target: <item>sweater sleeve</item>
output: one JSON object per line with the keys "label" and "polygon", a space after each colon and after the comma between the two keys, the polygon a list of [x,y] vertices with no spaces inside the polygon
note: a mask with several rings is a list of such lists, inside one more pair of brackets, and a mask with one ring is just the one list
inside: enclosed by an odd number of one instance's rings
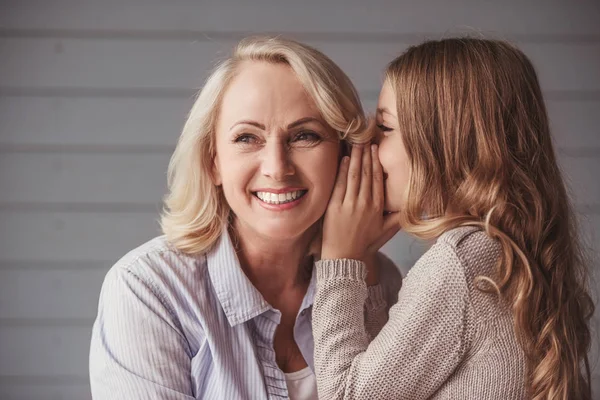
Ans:
{"label": "sweater sleeve", "polygon": [[389,307],[385,297],[383,285],[378,284],[376,285],[367,287],[368,292],[364,307],[364,320],[365,330],[369,341],[371,341],[380,331],[387,321],[388,317],[388,311]]}
{"label": "sweater sleeve", "polygon": [[386,256],[380,252],[377,256],[377,260],[380,276],[380,282],[375,285],[367,287],[367,298],[365,302],[365,329],[370,342],[376,336],[388,320],[388,313],[391,306],[396,302],[398,293],[402,284],[402,277],[396,265]]}
{"label": "sweater sleeve", "polygon": [[461,361],[470,343],[471,329],[471,315],[468,289],[463,267],[454,249],[446,243],[438,243],[431,248],[411,270],[399,294],[398,303],[390,309],[388,321],[371,343],[365,329],[362,309],[367,297],[367,290],[364,278],[366,274],[364,263],[354,260],[322,260],[317,265],[317,291],[313,312],[313,325],[315,345],[315,368],[319,397],[325,399],[364,399],[383,398],[406,399],[428,399],[445,382]]}

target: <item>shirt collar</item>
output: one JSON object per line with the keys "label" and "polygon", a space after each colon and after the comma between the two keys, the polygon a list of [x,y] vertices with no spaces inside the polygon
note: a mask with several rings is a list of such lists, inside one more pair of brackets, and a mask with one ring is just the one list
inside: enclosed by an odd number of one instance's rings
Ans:
{"label": "shirt collar", "polygon": [[306,309],[310,308],[313,304],[316,291],[316,283],[317,279],[316,274],[316,269],[313,263],[311,279],[306,293],[303,299],[302,303],[300,307],[299,313],[302,313]]}
{"label": "shirt collar", "polygon": [[[273,309],[247,277],[242,269],[226,225],[217,243],[207,254],[207,260],[208,272],[213,286],[230,325],[234,326],[247,321],[267,311]],[[313,305],[316,289],[316,269],[313,265],[310,283],[299,310],[299,314]]]}
{"label": "shirt collar", "polygon": [[232,327],[249,320],[272,308],[243,272],[226,226],[217,244],[207,254],[207,263],[209,275],[217,296],[225,313],[229,323]]}

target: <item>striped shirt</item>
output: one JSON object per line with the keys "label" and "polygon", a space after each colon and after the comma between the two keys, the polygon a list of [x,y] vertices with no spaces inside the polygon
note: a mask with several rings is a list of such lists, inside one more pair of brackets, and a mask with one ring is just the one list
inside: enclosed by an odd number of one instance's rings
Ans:
{"label": "striped shirt", "polygon": [[[130,252],[115,264],[107,274],[101,290],[98,313],[93,329],[90,353],[90,376],[93,399],[288,399],[285,375],[275,363],[274,336],[282,314],[269,305],[243,272],[229,236],[225,233],[210,252],[199,255],[190,255],[178,251],[168,244],[164,236],[158,237]],[[370,289],[365,311],[365,322],[370,336],[375,336],[387,319],[387,305],[394,303],[402,279],[389,260],[383,258],[382,284]],[[317,276],[314,271],[295,323],[294,338],[309,367],[314,371],[311,315]]]}

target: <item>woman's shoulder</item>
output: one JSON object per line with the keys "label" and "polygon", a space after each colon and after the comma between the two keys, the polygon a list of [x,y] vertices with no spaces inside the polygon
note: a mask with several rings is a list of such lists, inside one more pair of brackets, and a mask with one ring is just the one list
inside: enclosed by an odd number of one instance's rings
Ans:
{"label": "woman's shoulder", "polygon": [[168,241],[166,235],[160,235],[149,240],[143,243],[129,251],[118,260],[117,264],[124,266],[132,264],[141,259],[146,259],[161,255],[169,255],[176,256],[185,255],[185,253],[181,252]]}
{"label": "woman's shoulder", "polygon": [[144,275],[151,270],[164,273],[183,268],[189,269],[195,266],[198,262],[203,263],[205,258],[205,254],[188,254],[180,251],[168,242],[166,236],[162,235],[150,240],[129,251],[114,264],[113,269],[127,270],[133,273]]}
{"label": "woman's shoulder", "polygon": [[139,289],[144,288],[147,292],[165,301],[169,298],[178,297],[178,293],[188,290],[201,290],[202,282],[206,280],[206,272],[207,266],[205,254],[188,254],[180,251],[170,244],[165,236],[158,236],[131,250],[116,262],[109,270],[105,278],[104,285],[120,282],[118,286],[124,290],[135,287]]}

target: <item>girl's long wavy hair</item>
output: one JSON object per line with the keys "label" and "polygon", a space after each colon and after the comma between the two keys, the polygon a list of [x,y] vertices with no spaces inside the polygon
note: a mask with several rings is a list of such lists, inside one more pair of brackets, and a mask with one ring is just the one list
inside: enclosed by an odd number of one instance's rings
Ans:
{"label": "girl's long wavy hair", "polygon": [[285,65],[290,67],[314,102],[326,123],[338,133],[343,151],[347,144],[367,142],[370,136],[366,120],[359,97],[350,79],[332,60],[316,49],[302,43],[279,37],[248,37],[239,42],[232,55],[216,67],[199,93],[186,121],[168,168],[168,193],[165,197],[161,221],[162,230],[171,244],[182,252],[194,254],[207,251],[220,237],[230,214],[230,209],[220,187],[213,183],[211,174],[215,155],[215,127],[222,98],[230,83],[246,62],[262,62]]}
{"label": "girl's long wavy hair", "polygon": [[502,244],[502,256],[498,264],[498,275],[492,279],[492,287],[512,306],[515,330],[527,359],[527,388],[532,399],[591,399],[590,367],[587,355],[591,340],[589,322],[594,306],[588,290],[586,260],[579,242],[575,216],[557,162],[551,138],[548,118],[536,72],[530,60],[517,48],[503,41],[469,38],[460,38],[426,42],[410,48],[387,66],[386,77],[396,92],[399,126],[410,162],[411,171],[402,218],[403,229],[422,238],[431,239],[450,229],[462,225],[479,225]]}

